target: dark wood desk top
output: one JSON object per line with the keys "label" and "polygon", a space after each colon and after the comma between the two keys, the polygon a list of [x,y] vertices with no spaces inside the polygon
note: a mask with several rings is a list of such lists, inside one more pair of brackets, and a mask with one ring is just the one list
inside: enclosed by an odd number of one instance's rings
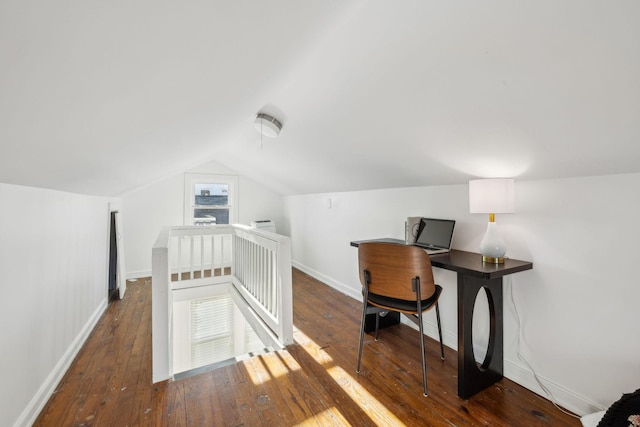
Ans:
{"label": "dark wood desk top", "polygon": [[[480,277],[486,279],[493,279],[518,272],[533,269],[533,263],[531,262],[512,259],[506,259],[504,264],[483,263],[481,254],[471,252],[456,250],[452,250],[448,253],[444,254],[430,255],[431,262],[432,266],[441,268],[471,276]],[[358,247],[360,243],[371,242],[376,242],[406,245],[405,240],[386,238],[356,241],[352,241],[351,246]]]}

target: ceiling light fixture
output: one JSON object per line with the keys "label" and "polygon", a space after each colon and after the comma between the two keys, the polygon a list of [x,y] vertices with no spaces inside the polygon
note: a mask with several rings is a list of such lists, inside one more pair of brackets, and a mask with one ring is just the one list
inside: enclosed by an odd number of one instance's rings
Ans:
{"label": "ceiling light fixture", "polygon": [[263,135],[270,138],[274,138],[278,136],[282,128],[282,123],[275,118],[267,114],[263,113],[258,113],[254,122],[256,129]]}

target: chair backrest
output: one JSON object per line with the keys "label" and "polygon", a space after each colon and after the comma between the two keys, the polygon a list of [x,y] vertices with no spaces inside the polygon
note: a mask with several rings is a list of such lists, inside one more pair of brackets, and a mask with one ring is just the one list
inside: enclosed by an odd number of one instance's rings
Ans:
{"label": "chair backrest", "polygon": [[370,276],[369,292],[379,295],[404,300],[415,301],[417,296],[412,287],[412,280],[416,277],[420,277],[421,299],[427,299],[435,293],[435,286],[432,268],[429,256],[423,249],[415,246],[371,242],[360,244],[358,250],[360,279],[364,288],[365,285],[364,270],[368,271]]}

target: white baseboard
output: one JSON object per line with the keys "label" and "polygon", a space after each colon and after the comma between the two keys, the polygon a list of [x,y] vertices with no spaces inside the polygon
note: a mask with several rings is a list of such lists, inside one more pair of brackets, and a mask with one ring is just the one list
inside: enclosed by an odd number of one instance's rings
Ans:
{"label": "white baseboard", "polygon": [[99,305],[80,332],[59,361],[16,421],[13,427],[27,427],[32,425],[46,404],[82,347],[90,334],[107,308],[108,302],[106,297]]}
{"label": "white baseboard", "polygon": [[145,278],[153,276],[152,275],[152,271],[150,270],[144,270],[146,271],[141,271],[127,272],[126,275],[126,280],[137,279]]}
{"label": "white baseboard", "polygon": [[296,268],[335,289],[350,297],[358,300],[362,300],[362,296],[359,287],[357,290],[353,288],[331,278],[298,262],[292,259],[292,265]]}
{"label": "white baseboard", "polygon": [[[545,378],[538,376],[543,385],[551,392],[556,403],[566,409],[579,415],[589,414],[603,409],[596,402]],[[537,383],[531,371],[518,362],[512,360],[504,359],[504,376],[509,379],[548,400],[552,400]],[[358,300],[362,298],[359,291],[331,278],[296,261],[292,261],[294,266],[309,275],[346,295]],[[443,329],[443,337],[444,345],[453,349],[457,350],[457,331],[448,331]],[[424,333],[433,339],[438,340],[437,326],[435,322],[425,321],[424,326]],[[404,318],[403,322],[417,330],[417,326]],[[477,349],[475,354],[481,354],[485,350]]]}
{"label": "white baseboard", "polygon": [[581,416],[587,414],[603,410],[597,403],[590,399],[538,375],[540,382],[551,392],[552,396],[548,396],[539,386],[530,370],[521,364],[505,358],[504,363],[504,376],[518,384],[543,397],[554,402],[561,407]]}

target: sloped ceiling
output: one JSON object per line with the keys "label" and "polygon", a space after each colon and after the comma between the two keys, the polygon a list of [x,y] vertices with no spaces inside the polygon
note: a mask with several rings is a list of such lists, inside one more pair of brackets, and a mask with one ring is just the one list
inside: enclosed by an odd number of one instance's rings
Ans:
{"label": "sloped ceiling", "polygon": [[[115,196],[213,159],[285,194],[464,183],[472,177],[510,176],[527,179],[640,172],[640,2],[633,0],[611,2],[578,0],[521,2],[488,0],[479,2],[422,0],[394,2],[384,0],[264,1],[68,1],[21,0],[0,2],[0,181],[88,194]],[[252,123],[259,110],[275,115],[285,125],[279,138],[261,140]]]}

